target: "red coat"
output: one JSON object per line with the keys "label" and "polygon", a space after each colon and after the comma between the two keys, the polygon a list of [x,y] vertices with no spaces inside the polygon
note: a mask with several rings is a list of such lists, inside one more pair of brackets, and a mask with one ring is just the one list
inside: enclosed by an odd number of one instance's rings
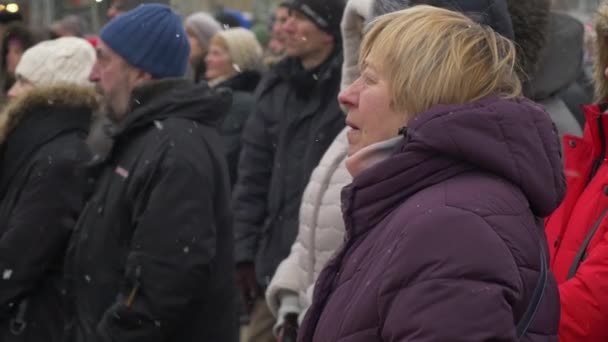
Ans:
{"label": "red coat", "polygon": [[[546,221],[546,232],[550,247],[551,267],[559,284],[561,304],[560,342],[604,342],[608,340],[608,163],[606,150],[608,146],[608,114],[600,115],[601,111],[599,104],[585,107],[585,113],[587,121],[583,137],[564,136],[565,162],[565,171],[567,178],[567,194],[561,205]],[[590,240],[585,255],[580,251],[586,239]],[[579,253],[584,256],[578,267],[573,266]]]}

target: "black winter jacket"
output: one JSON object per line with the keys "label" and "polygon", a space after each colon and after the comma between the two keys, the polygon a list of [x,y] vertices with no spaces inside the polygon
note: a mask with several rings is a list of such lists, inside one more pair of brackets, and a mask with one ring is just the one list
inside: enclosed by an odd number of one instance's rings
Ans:
{"label": "black winter jacket", "polygon": [[221,119],[230,102],[229,92],[213,91],[205,84],[195,85],[189,81],[177,79],[147,82],[132,93],[132,110],[123,121],[112,129],[113,145],[107,155],[99,154],[91,168],[96,181],[93,193],[80,217],[68,249],[66,265],[68,280],[68,296],[72,303],[74,318],[69,340],[81,342],[159,342],[232,341],[236,340],[233,272],[233,248],[228,177],[221,139],[214,125]]}
{"label": "black winter jacket", "polygon": [[65,316],[62,304],[61,268],[64,254],[70,234],[85,200],[86,179],[83,166],[90,156],[84,140],[88,131],[95,100],[93,88],[66,87],[38,88],[13,101],[0,116],[0,277],[0,342],[17,342],[62,341]]}
{"label": "black winter jacket", "polygon": [[255,104],[254,92],[261,79],[261,74],[257,71],[245,71],[216,85],[215,88],[226,88],[231,90],[233,94],[232,104],[220,126],[220,132],[223,138],[225,146],[225,151],[227,159],[231,186],[232,188],[236,182],[237,178],[238,162],[241,149],[242,131],[249,116],[253,111]]}
{"label": "black winter jacket", "polygon": [[257,280],[263,287],[267,286],[279,263],[288,255],[298,230],[298,215],[302,195],[311,173],[328,147],[344,126],[344,117],[337,100],[340,85],[342,57],[340,52],[336,52],[316,70],[305,71],[298,60],[290,58],[281,61],[270,70],[259,86],[255,108],[243,132],[243,145],[240,158],[238,181],[234,192],[235,242],[236,263],[255,262]]}

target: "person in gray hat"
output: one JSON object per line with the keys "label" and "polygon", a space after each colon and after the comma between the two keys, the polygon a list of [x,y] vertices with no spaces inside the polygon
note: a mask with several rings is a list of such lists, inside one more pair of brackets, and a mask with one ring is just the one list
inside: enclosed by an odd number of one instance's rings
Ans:
{"label": "person in gray hat", "polygon": [[214,17],[207,13],[203,12],[197,12],[187,17],[184,24],[191,48],[189,59],[190,66],[192,70],[192,77],[196,83],[205,80],[206,67],[205,58],[209,50],[210,41],[213,36],[222,30],[222,26],[220,24]]}

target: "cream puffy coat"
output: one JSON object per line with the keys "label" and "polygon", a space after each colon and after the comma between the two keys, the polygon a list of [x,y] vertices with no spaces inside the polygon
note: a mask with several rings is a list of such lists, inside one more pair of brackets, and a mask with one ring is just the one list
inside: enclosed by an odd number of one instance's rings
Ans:
{"label": "cream puffy coat", "polygon": [[344,164],[348,145],[346,137],[346,128],[336,138],[325,154],[312,174],[308,185],[304,193],[300,213],[300,223],[298,235],[289,255],[279,266],[266,292],[266,299],[271,310],[276,317],[280,304],[279,294],[283,291],[290,291],[298,294],[300,307],[304,312],[311,303],[314,283],[326,263],[342,243],[345,229],[341,211],[340,198],[342,188],[350,183],[352,179]]}

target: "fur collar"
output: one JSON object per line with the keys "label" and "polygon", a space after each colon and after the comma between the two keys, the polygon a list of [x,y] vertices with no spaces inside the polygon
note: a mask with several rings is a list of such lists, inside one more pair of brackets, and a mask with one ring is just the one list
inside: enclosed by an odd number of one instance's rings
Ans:
{"label": "fur collar", "polygon": [[93,110],[97,108],[96,95],[93,87],[66,85],[64,86],[42,87],[36,88],[25,94],[10,101],[0,114],[0,144],[4,143],[7,137],[24,117],[31,113],[52,108],[89,108]]}
{"label": "fur collar", "polygon": [[547,43],[549,32],[550,10],[551,4],[550,0],[507,0],[508,9],[510,13],[514,31],[518,57],[518,63],[521,69],[522,77],[523,81],[536,75],[541,61],[541,54]]}
{"label": "fur collar", "polygon": [[608,66],[608,2],[605,2],[598,8],[595,19],[595,27],[597,35],[595,49],[594,64],[594,75],[596,100],[600,102],[608,101],[608,81],[606,80],[605,71]]}

